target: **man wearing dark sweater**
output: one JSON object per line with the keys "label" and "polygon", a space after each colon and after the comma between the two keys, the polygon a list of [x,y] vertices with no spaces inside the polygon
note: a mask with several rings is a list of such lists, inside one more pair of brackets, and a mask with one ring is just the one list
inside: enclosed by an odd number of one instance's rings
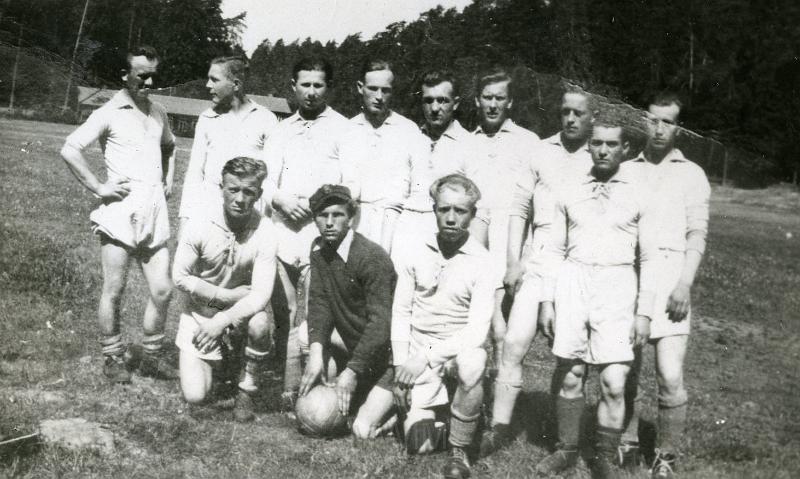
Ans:
{"label": "man wearing dark sweater", "polygon": [[308,200],[321,236],[315,240],[310,257],[311,275],[307,322],[299,327],[300,349],[309,352],[299,392],[302,397],[326,374],[326,356],[343,358],[344,369],[335,378],[329,377],[328,382],[336,386],[341,414],[348,415],[352,411],[356,415],[352,428],[356,438],[365,439],[375,437],[393,407],[390,335],[393,294],[397,277],[389,255],[377,244],[350,229],[356,210],[356,205],[348,188],[340,185],[324,185]]}

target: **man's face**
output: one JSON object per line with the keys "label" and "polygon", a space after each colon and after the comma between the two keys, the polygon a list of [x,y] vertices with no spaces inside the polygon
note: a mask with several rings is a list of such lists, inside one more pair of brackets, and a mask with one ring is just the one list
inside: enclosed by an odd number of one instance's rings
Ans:
{"label": "man's face", "polygon": [[208,79],[206,86],[211,97],[212,102],[216,105],[228,106],[234,98],[236,92],[240,86],[239,83],[231,78],[226,65],[221,63],[210,65],[207,77]]}
{"label": "man's face", "polygon": [[357,84],[359,93],[362,98],[362,105],[366,114],[376,116],[384,115],[388,113],[392,94],[392,87],[394,76],[392,72],[388,70],[379,70],[366,73],[363,82],[359,81]]}
{"label": "man's face", "polygon": [[508,117],[513,102],[509,95],[509,81],[504,81],[486,85],[481,91],[479,95],[476,99],[476,106],[478,107],[481,117],[481,122],[484,127],[488,127],[493,130],[498,130]]}
{"label": "man's face", "polygon": [[622,138],[622,128],[618,127],[611,128],[602,126],[595,126],[592,131],[591,137],[589,141],[589,148],[596,171],[614,174],[626,157],[628,145]]}
{"label": "man's face", "polygon": [[678,131],[678,119],[680,112],[680,108],[674,103],[669,104],[665,106],[655,105],[649,105],[647,116],[649,121],[648,126],[648,141],[647,146],[650,150],[661,151],[670,151],[674,146]]}
{"label": "man's face", "polygon": [[317,227],[324,241],[330,244],[339,244],[347,234],[351,227],[351,223],[352,219],[348,213],[346,204],[333,204],[317,212],[314,218]]}
{"label": "man's face", "polygon": [[469,234],[469,226],[474,214],[473,206],[470,201],[470,198],[462,188],[456,187],[446,187],[442,188],[435,199],[434,210],[440,237],[444,240],[450,242],[455,242]]}
{"label": "man's face", "polygon": [[318,112],[325,108],[328,89],[325,72],[314,70],[312,71],[302,70],[298,72],[296,80],[292,80],[292,86],[299,108],[303,112]]}
{"label": "man's face", "polygon": [[247,217],[252,213],[255,203],[260,197],[262,193],[261,184],[256,176],[250,176],[241,178],[231,174],[224,174],[221,186],[222,191],[224,212],[228,218],[236,220]]}
{"label": "man's face", "polygon": [[566,93],[563,97],[560,113],[563,136],[569,140],[584,141],[589,137],[592,131],[592,123],[593,115],[589,108],[589,102],[585,95],[578,93]]}
{"label": "man's face", "polygon": [[422,109],[426,124],[430,128],[436,129],[443,132],[451,122],[453,118],[454,113],[458,106],[459,99],[454,96],[453,87],[449,80],[434,86],[422,86]]}
{"label": "man's face", "polygon": [[126,89],[134,100],[141,99],[146,99],[153,84],[153,76],[157,73],[158,59],[149,60],[145,55],[131,57],[129,69],[123,77],[124,84]]}

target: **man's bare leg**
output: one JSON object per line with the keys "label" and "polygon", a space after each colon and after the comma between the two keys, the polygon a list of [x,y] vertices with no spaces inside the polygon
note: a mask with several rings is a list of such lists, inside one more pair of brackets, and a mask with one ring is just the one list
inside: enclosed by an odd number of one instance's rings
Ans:
{"label": "man's bare leg", "polygon": [[144,375],[165,379],[177,379],[178,374],[174,367],[164,358],[163,345],[166,317],[173,286],[169,272],[170,261],[167,247],[163,246],[140,259],[139,263],[148,286],[150,294],[144,315],[143,324],[144,337],[142,342],[144,353],[140,367],[140,372]]}
{"label": "man's bare leg", "polygon": [[121,383],[128,383],[131,379],[123,358],[126,348],[123,342],[120,327],[119,308],[126,283],[129,266],[130,254],[126,248],[115,242],[106,238],[101,241],[101,260],[103,276],[103,287],[98,309],[98,315],[101,337],[100,341],[104,358],[104,373],[112,382]]}

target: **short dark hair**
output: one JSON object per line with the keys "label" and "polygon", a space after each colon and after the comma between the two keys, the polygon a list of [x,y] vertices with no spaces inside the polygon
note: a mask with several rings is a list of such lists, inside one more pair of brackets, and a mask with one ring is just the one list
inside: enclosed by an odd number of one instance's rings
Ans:
{"label": "short dark hair", "polygon": [[630,122],[626,117],[626,112],[618,108],[608,107],[598,112],[595,116],[592,126],[592,131],[595,127],[612,128],[619,128],[621,131],[620,137],[621,141],[626,142],[630,141]]}
{"label": "short dark hair", "polygon": [[326,83],[329,84],[333,81],[334,73],[332,65],[324,58],[314,56],[316,57],[305,57],[295,63],[292,69],[292,79],[297,80],[300,71],[320,71],[324,73]]}
{"label": "short dark hair", "polygon": [[514,98],[513,84],[514,85],[512,76],[508,72],[508,71],[502,68],[496,67],[485,72],[477,78],[475,95],[479,97],[483,89],[488,85],[503,82],[508,82],[508,92],[510,100]]}
{"label": "short dark hair", "polygon": [[421,87],[434,87],[444,82],[448,82],[452,85],[454,98],[458,96],[458,86],[454,75],[450,71],[444,70],[432,70],[427,72],[422,76]]}
{"label": "short dark hair", "polygon": [[222,170],[222,176],[229,174],[239,178],[252,177],[256,177],[259,183],[261,183],[267,178],[267,168],[265,163],[261,160],[255,159],[248,157],[236,157],[226,162]]}
{"label": "short dark hair", "polygon": [[225,66],[229,79],[238,80],[242,83],[245,83],[249,66],[249,62],[245,56],[241,55],[233,55],[229,56],[220,56],[212,59],[210,63],[211,65],[220,64]]}
{"label": "short dark hair", "polygon": [[154,47],[147,45],[138,45],[128,51],[126,55],[126,61],[127,69],[129,70],[131,66],[131,61],[133,57],[142,56],[146,57],[150,61],[160,61],[160,57],[158,53]]}
{"label": "short dark hair", "polygon": [[360,74],[360,79],[363,81],[367,73],[374,71],[378,71],[387,70],[393,72],[391,64],[387,60],[379,59],[372,59],[366,61],[362,66]]}
{"label": "short dark hair", "polygon": [[657,106],[668,106],[675,104],[679,109],[679,117],[683,110],[683,102],[682,102],[679,94],[673,91],[666,90],[658,92],[651,95],[647,105],[648,107],[652,105]]}
{"label": "short dark hair", "polygon": [[448,187],[452,189],[455,187],[463,189],[470,199],[471,207],[474,213],[477,208],[477,203],[481,197],[481,193],[478,187],[472,180],[461,174],[451,174],[440,178],[433,182],[430,188],[429,193],[435,204],[437,197],[441,192],[441,190]]}

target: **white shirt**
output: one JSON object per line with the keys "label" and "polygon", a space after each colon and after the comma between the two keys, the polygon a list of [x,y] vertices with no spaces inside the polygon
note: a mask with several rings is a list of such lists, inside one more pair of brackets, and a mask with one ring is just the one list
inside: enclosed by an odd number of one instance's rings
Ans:
{"label": "white shirt", "polygon": [[277,123],[277,118],[269,109],[247,99],[241,113],[226,112],[221,114],[210,108],[201,114],[196,125],[191,154],[185,177],[179,217],[186,218],[209,208],[208,201],[209,197],[218,199],[221,180],[221,171],[227,161],[240,156],[261,159],[266,140]]}
{"label": "white shirt", "polygon": [[396,112],[392,112],[378,128],[374,128],[362,112],[350,120],[352,128],[340,143],[339,155],[343,170],[343,184],[349,187],[354,197],[363,203],[371,203],[386,208],[401,209],[410,191],[412,165],[417,162],[417,157],[422,154],[422,150],[425,140],[416,124]]}
{"label": "white shirt", "polygon": [[436,237],[432,236],[424,242],[420,241],[417,253],[407,258],[404,264],[397,265],[398,277],[393,304],[391,338],[394,364],[400,365],[406,362],[412,338],[415,343],[428,345],[425,355],[431,368],[437,366],[456,356],[460,351],[480,347],[486,339],[494,309],[495,292],[502,287],[502,277],[487,250],[472,237],[450,259],[445,259],[440,250]]}
{"label": "white shirt", "polygon": [[127,179],[153,185],[161,184],[163,176],[162,163],[162,147],[170,147],[174,145],[175,139],[171,131],[167,113],[163,106],[157,103],[149,102],[149,115],[137,109],[127,90],[120,90],[105,104],[93,112],[86,121],[67,137],[66,144],[82,151],[98,139],[105,159],[108,180]]}

